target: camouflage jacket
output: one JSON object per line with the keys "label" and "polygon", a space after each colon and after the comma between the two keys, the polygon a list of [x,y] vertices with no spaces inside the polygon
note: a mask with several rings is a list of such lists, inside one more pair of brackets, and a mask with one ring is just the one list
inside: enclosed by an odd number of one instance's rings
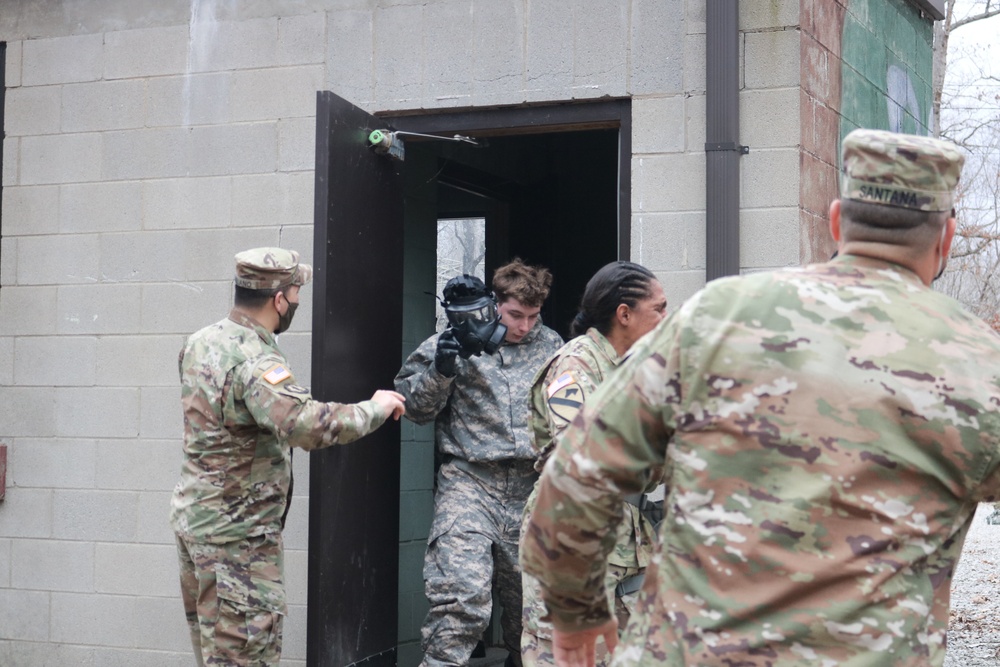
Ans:
{"label": "camouflage jacket", "polygon": [[438,333],[427,339],[407,358],[395,379],[395,389],[406,397],[406,417],[419,424],[435,421],[435,439],[438,452],[472,462],[482,462],[514,459],[531,460],[535,457],[527,424],[527,401],[531,380],[537,370],[562,343],[560,336],[539,321],[518,344],[503,343],[496,354],[459,358],[456,377],[446,377],[435,370],[434,361]]}
{"label": "camouflage jacket", "polygon": [[[529,422],[538,459],[535,467],[540,471],[551,452],[555,438],[573,419],[585,400],[622,360],[611,344],[596,328],[590,328],[586,333],[567,342],[535,375],[530,392]],[[608,558],[608,562],[619,566],[644,568],[648,565],[655,537],[652,526],[639,512],[635,504],[623,503],[623,516],[629,516],[619,524],[615,546]],[[532,494],[527,511],[531,511],[535,494]]]}
{"label": "camouflage jacket", "polygon": [[291,477],[291,446],[308,450],[350,442],[375,430],[387,419],[383,411],[373,400],[349,405],[314,401],[307,389],[296,385],[271,332],[235,308],[227,318],[190,335],[180,355],[181,400],[184,414],[184,458],[180,480],[173,493],[170,520],[177,535],[196,542],[223,543],[280,531]]}
{"label": "camouflage jacket", "polygon": [[554,624],[564,629],[591,627],[608,618],[601,554],[612,548],[619,494],[637,491],[648,479],[648,467],[667,461],[667,514],[639,603],[614,662],[615,666],[713,664],[780,667],[807,665],[941,665],[945,651],[951,578],[977,502],[997,498],[1000,481],[1000,338],[955,301],[928,288],[904,267],[868,258],[845,256],[826,264],[714,281],[654,330],[584,406],[581,418],[568,428],[544,471],[538,501],[521,553],[523,567],[542,580]]}

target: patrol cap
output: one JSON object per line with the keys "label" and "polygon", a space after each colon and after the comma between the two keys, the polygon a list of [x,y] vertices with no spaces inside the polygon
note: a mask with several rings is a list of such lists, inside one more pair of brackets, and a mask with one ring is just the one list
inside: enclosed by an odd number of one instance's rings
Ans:
{"label": "patrol cap", "polygon": [[303,285],[309,282],[312,276],[312,266],[299,262],[299,255],[296,251],[270,247],[263,247],[240,252],[235,256],[236,262],[235,284],[240,287],[257,290],[272,290],[293,285]]}
{"label": "patrol cap", "polygon": [[953,192],[957,184],[965,157],[957,146],[947,141],[934,138],[869,129],[856,129],[848,134],[843,141],[843,171],[841,183],[841,198],[863,202],[926,211],[950,211],[953,206]]}

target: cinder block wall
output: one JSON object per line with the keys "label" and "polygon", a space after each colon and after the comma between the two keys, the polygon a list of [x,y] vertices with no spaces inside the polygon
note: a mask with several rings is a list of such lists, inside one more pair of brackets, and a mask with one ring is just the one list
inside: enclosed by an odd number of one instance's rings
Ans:
{"label": "cinder block wall", "polygon": [[[7,41],[0,314],[0,439],[11,447],[7,499],[0,506],[0,665],[190,665],[188,642],[177,591],[173,538],[166,521],[168,501],[181,459],[176,357],[184,335],[224,316],[230,305],[232,257],[239,249],[271,243],[296,248],[311,259],[315,91],[326,87],[369,111],[499,105],[618,96],[633,97],[633,257],[659,273],[673,308],[704,283],[704,3],[699,0],[571,0],[422,0],[268,3],[103,0],[98,6],[59,0],[47,4],[9,3],[0,19],[0,39]],[[741,1],[742,140],[753,148],[743,162],[743,266],[750,270],[797,262],[798,2]],[[305,652],[308,456],[296,456],[296,497],[285,534],[290,605],[283,664],[303,665]],[[417,525],[427,520],[427,477],[402,478],[417,514],[403,520],[401,569],[413,570],[422,556]],[[418,581],[402,577],[400,607],[401,664],[417,660],[415,637],[423,611]],[[304,309],[281,341],[302,384],[309,384],[309,309]],[[427,433],[411,432],[403,456],[407,469],[432,466]],[[190,22],[192,5],[217,9],[219,21]],[[423,336],[416,326],[406,337],[413,345]]]}
{"label": "cinder block wall", "polygon": [[[227,20],[206,26],[211,34],[203,44],[191,44],[185,12],[182,24],[136,29],[115,25],[90,34],[65,35],[58,11],[48,25],[35,21],[39,39],[7,40],[0,305],[0,440],[9,445],[8,493],[0,508],[0,665],[190,665],[189,646],[178,595],[176,551],[167,519],[170,492],[179,473],[181,420],[178,402],[177,356],[185,334],[224,317],[230,307],[233,254],[247,247],[282,244],[311,257],[315,92],[325,86],[326,13]],[[286,632],[286,664],[304,664],[305,640],[308,456],[296,456],[296,496],[285,534],[290,608]],[[281,342],[301,383],[309,384],[310,309],[305,308]]]}

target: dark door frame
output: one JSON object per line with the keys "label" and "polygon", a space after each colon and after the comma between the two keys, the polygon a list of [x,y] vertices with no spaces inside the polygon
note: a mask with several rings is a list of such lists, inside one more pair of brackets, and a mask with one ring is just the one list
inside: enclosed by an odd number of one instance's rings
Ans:
{"label": "dark door frame", "polygon": [[[370,151],[367,136],[379,121],[335,94],[322,90],[317,97],[312,358],[312,392],[317,400],[350,403],[368,399],[377,388],[389,388],[398,369],[402,335],[403,238],[403,187],[400,163]],[[392,420],[357,443],[322,449],[311,454],[310,471],[307,630],[307,664],[313,667],[356,665],[391,667],[396,664],[397,629],[400,426]]]}
{"label": "dark door frame", "polygon": [[[478,110],[382,114],[376,118],[326,90],[317,97],[312,364],[313,395],[319,400],[349,402],[365,399],[377,388],[389,387],[399,366],[402,341],[403,225],[403,165],[368,149],[367,132],[389,124],[393,129],[449,136],[455,133],[484,137],[618,128],[618,258],[630,258],[631,136],[631,101],[627,99]],[[397,641],[400,426],[392,421],[357,444],[333,447],[313,453],[310,460],[309,573],[307,617],[307,663],[310,667],[354,665],[388,667],[396,663]]]}
{"label": "dark door frame", "polygon": [[477,137],[503,136],[618,128],[618,259],[630,260],[631,256],[631,182],[632,134],[631,98],[622,98],[488,109],[440,110],[429,111],[425,110],[405,112],[387,111],[374,114],[399,130],[449,137],[456,133]]}

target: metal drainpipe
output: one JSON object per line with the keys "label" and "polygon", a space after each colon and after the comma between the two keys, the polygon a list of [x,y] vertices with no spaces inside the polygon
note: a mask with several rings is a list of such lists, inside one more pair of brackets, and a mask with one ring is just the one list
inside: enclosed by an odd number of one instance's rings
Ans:
{"label": "metal drainpipe", "polygon": [[740,265],[739,248],[740,156],[749,152],[748,147],[739,145],[739,9],[737,0],[707,0],[706,5],[706,37],[707,57],[706,88],[706,223],[707,245],[706,280],[739,273]]}

